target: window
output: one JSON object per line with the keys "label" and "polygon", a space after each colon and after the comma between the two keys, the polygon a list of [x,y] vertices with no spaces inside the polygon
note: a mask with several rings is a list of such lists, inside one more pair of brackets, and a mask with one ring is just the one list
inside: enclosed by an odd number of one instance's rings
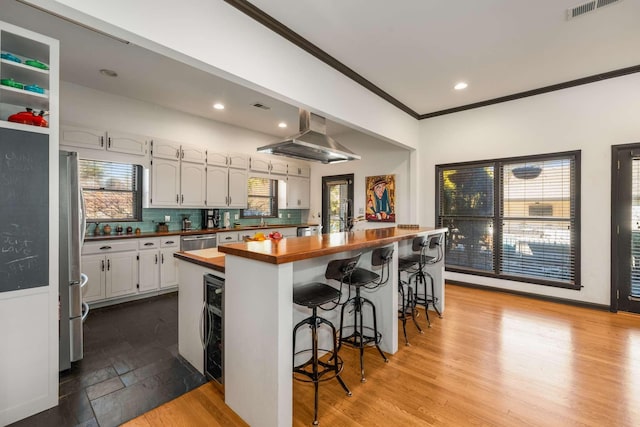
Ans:
{"label": "window", "polygon": [[278,214],[278,181],[265,178],[249,177],[248,182],[248,205],[247,209],[241,210],[241,218],[254,218],[265,217],[276,218]]}
{"label": "window", "polygon": [[573,152],[437,166],[438,181],[437,212],[439,225],[449,228],[445,259],[447,270],[569,288],[579,289],[579,218],[578,209],[580,151]]}
{"label": "window", "polygon": [[88,160],[79,160],[80,185],[84,196],[87,221],[142,221],[142,194],[141,185],[142,167],[138,165],[125,164]]}

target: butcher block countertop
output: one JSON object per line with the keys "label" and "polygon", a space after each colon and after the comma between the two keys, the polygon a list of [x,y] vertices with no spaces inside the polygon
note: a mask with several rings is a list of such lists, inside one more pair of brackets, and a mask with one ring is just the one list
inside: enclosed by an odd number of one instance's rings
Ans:
{"label": "butcher block countertop", "polygon": [[370,248],[392,243],[403,240],[411,239],[421,234],[438,234],[448,232],[447,228],[436,229],[429,227],[424,227],[413,229],[402,229],[394,227],[348,232],[336,233],[290,238],[285,238],[279,241],[268,240],[226,244],[218,248],[219,252],[273,264],[280,264],[303,260],[342,252]]}
{"label": "butcher block countertop", "polygon": [[200,265],[221,272],[225,272],[225,264],[224,253],[220,253],[217,248],[208,248],[210,249],[205,249],[189,251],[182,251],[174,253],[174,257],[186,261]]}

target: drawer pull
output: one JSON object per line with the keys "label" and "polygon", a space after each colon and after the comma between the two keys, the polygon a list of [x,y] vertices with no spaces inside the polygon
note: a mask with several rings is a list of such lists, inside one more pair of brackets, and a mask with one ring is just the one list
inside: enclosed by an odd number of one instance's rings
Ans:
{"label": "drawer pull", "polygon": [[172,241],[168,241],[164,243],[168,244],[173,244],[176,242]]}
{"label": "drawer pull", "polygon": [[99,250],[108,250],[113,248],[110,246],[103,246],[99,248],[101,249]]}
{"label": "drawer pull", "polygon": [[145,246],[152,246],[155,244],[151,242],[148,242],[143,245]]}

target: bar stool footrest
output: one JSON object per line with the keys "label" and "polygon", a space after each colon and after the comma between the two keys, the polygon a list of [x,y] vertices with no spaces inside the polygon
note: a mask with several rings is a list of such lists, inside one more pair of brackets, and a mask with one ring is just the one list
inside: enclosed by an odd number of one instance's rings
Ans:
{"label": "bar stool footrest", "polygon": [[[323,368],[318,370],[317,376],[314,380],[314,373],[305,369],[313,366],[313,349],[306,349],[298,351],[294,354],[294,358],[299,355],[308,353],[312,356],[308,361],[293,368],[293,379],[302,382],[313,383],[327,381],[337,377],[342,372],[344,363],[341,357],[335,354],[334,354],[327,360],[332,361],[335,359],[335,362],[328,362],[318,359],[318,366]],[[333,353],[329,350],[325,349],[318,349],[318,351],[324,351],[328,354]],[[337,371],[335,365],[337,363]]]}
{"label": "bar stool footrest", "polygon": [[[373,327],[363,326],[362,328],[365,333],[361,335],[358,329],[349,335],[344,337],[340,337],[339,342],[358,348],[365,346],[373,346],[378,345],[382,339],[382,335],[379,331],[376,335]],[[348,325],[343,327],[343,329],[354,328],[354,325]],[[367,335],[368,332],[372,335]]]}

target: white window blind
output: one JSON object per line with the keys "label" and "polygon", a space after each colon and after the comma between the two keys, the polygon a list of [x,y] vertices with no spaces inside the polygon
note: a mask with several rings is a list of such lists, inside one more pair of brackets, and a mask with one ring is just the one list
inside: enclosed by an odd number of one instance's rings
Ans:
{"label": "white window blind", "polygon": [[141,166],[90,160],[79,160],[80,185],[83,192],[87,217],[89,221],[107,220],[114,221],[140,221],[142,208],[141,191]]}
{"label": "white window blind", "polygon": [[248,178],[248,208],[241,211],[243,218],[266,217],[277,217],[277,195],[278,181],[267,178],[256,177],[254,176]]}

